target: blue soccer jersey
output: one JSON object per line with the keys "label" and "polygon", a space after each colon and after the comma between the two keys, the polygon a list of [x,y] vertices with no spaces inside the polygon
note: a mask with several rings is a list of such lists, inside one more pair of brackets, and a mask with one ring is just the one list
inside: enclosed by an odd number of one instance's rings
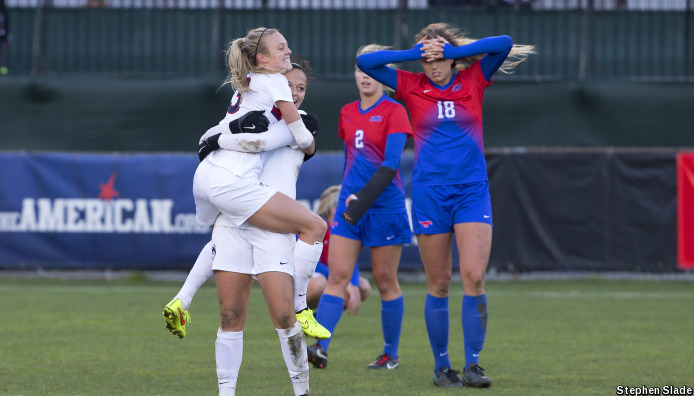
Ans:
{"label": "blue soccer jersey", "polygon": [[[387,136],[394,133],[404,133],[411,137],[412,130],[407,113],[402,105],[384,94],[374,105],[365,110],[360,109],[358,101],[347,104],[341,109],[339,124],[339,137],[345,141],[345,163],[342,187],[340,194],[340,204],[344,203],[349,194],[358,192],[371,178],[384,161]],[[395,177],[370,208],[369,213],[391,213],[405,208],[405,194],[399,170]]]}
{"label": "blue soccer jersey", "polygon": [[396,97],[404,101],[411,117],[414,133],[415,160],[412,178],[412,187],[422,186],[459,184],[487,180],[487,176],[482,131],[482,106],[483,92],[491,83],[486,80],[480,67],[480,62],[476,63],[456,73],[447,86],[441,87],[431,83],[424,73],[414,73],[398,70]]}

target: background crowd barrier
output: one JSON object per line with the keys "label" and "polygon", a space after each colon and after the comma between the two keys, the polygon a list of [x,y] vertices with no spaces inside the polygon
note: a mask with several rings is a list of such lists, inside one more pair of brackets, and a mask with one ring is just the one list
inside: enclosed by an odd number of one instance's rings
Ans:
{"label": "background crowd barrier", "polygon": [[[148,154],[4,153],[0,156],[0,225],[0,269],[167,269],[188,270],[202,247],[210,238],[209,231],[195,223],[192,190],[192,179],[198,160],[194,154]],[[672,272],[678,270],[677,231],[677,152],[673,150],[536,150],[515,149],[511,150],[490,150],[487,155],[495,227],[489,268],[504,272],[547,271],[609,271]],[[303,165],[297,188],[298,199],[314,209],[320,194],[327,186],[340,183],[344,159],[342,153],[323,153]],[[401,269],[407,271],[422,271],[415,238],[403,251]],[[405,152],[402,162],[402,177],[409,198],[413,153]],[[361,269],[371,269],[366,248],[359,259]],[[687,206],[690,220],[694,202],[690,191]],[[681,252],[688,261],[692,257],[689,249]],[[691,233],[692,222],[681,232]]]}

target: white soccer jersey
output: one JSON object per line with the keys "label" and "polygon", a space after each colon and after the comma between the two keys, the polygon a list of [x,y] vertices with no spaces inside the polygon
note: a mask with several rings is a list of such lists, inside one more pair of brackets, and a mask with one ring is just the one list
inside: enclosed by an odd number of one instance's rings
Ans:
{"label": "white soccer jersey", "polygon": [[[281,114],[274,104],[278,101],[284,101],[293,102],[291,91],[287,79],[281,74],[264,74],[248,73],[250,90],[242,94],[235,93],[231,101],[227,114],[219,124],[225,124],[244,115],[250,111],[263,110],[271,125],[278,122],[281,118]],[[217,150],[208,156],[206,160],[239,176],[257,178],[263,168],[263,164],[266,153],[246,153],[227,150]],[[228,128],[222,128],[223,133],[229,133]],[[201,137],[200,142],[207,137],[207,133]]]}

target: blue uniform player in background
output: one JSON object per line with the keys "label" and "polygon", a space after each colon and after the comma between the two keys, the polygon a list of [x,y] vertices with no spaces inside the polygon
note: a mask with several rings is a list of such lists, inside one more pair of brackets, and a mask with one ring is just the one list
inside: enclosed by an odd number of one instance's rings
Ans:
{"label": "blue uniform player in background", "polygon": [[[403,243],[411,243],[411,232],[405,204],[405,196],[402,180],[399,174],[400,158],[408,136],[412,136],[412,130],[405,108],[384,94],[382,85],[355,67],[355,78],[361,99],[346,105],[340,111],[339,136],[345,143],[345,164],[341,191],[333,221],[330,225],[331,234],[329,244],[330,271],[327,285],[318,304],[317,320],[331,331],[335,329],[342,315],[346,288],[351,279],[359,253],[364,246],[370,247],[373,276],[381,298],[381,321],[384,344],[382,352],[367,367],[371,369],[394,369],[399,365],[398,350],[404,310],[404,301],[397,276]],[[320,340],[308,350],[309,361],[317,368],[327,368],[327,352],[331,339]],[[388,48],[372,44],[361,48],[357,54]]]}
{"label": "blue uniform player in background", "polygon": [[[434,385],[444,387],[489,387],[491,382],[477,362],[484,343],[487,323],[487,305],[484,282],[492,242],[492,213],[482,135],[482,94],[491,83],[491,77],[498,69],[508,73],[534,51],[532,46],[515,45],[507,35],[476,40],[465,37],[454,28],[444,23],[436,23],[426,27],[415,36],[416,45],[408,51],[381,51],[360,55],[357,59],[358,67],[373,78],[394,89],[398,98],[403,100],[410,114],[414,131],[415,160],[412,179],[412,221],[429,286],[425,304],[425,320],[435,363]],[[466,365],[461,378],[458,371],[452,369],[448,353],[449,316],[448,298],[452,269],[452,236],[454,232],[459,255],[460,272],[464,290],[461,318],[464,336]],[[388,63],[419,60],[424,73],[415,73],[389,68]]]}

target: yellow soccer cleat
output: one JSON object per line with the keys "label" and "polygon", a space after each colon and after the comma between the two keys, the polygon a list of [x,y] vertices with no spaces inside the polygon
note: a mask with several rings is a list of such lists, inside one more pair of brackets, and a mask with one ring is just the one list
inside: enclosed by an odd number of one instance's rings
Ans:
{"label": "yellow soccer cleat", "polygon": [[297,320],[301,325],[305,334],[314,337],[318,339],[326,339],[331,337],[331,332],[318,323],[314,317],[311,309],[305,309],[300,312],[296,314]]}
{"label": "yellow soccer cleat", "polygon": [[162,313],[166,321],[166,328],[173,334],[182,339],[186,334],[185,325],[191,322],[191,320],[188,311],[184,310],[182,306],[182,301],[175,297],[171,302],[166,305]]}

